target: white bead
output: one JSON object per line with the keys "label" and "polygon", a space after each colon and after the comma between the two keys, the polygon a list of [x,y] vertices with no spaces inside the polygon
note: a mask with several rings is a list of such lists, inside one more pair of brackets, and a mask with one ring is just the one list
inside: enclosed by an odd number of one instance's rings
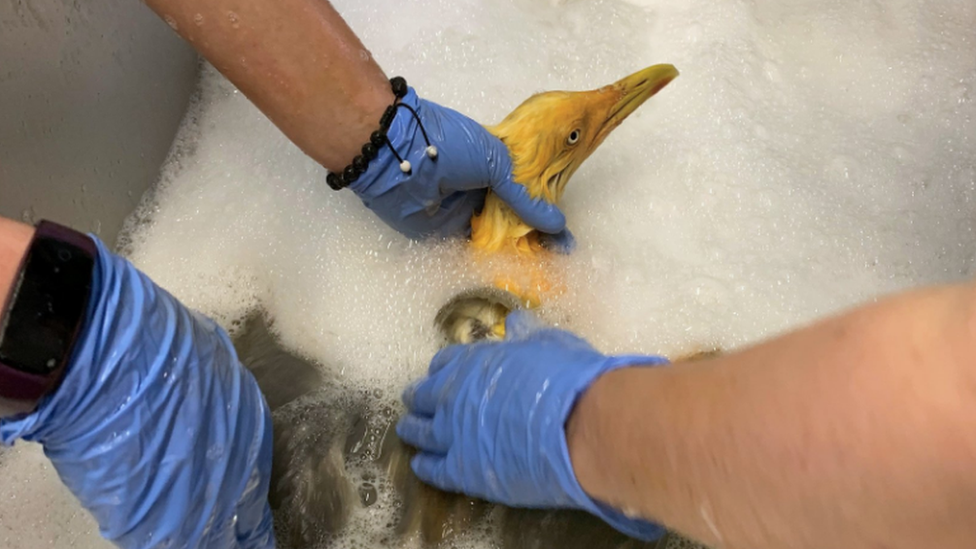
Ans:
{"label": "white bead", "polygon": [[400,168],[403,173],[409,173],[411,170],[411,165],[409,161],[405,160],[400,163]]}
{"label": "white bead", "polygon": [[431,145],[426,148],[426,153],[429,158],[433,159],[437,158],[438,152],[437,148],[435,146]]}

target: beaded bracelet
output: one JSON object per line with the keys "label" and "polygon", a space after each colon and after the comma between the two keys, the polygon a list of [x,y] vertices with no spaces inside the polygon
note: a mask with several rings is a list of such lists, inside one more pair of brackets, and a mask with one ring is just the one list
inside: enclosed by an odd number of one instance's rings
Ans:
{"label": "beaded bracelet", "polygon": [[380,119],[380,128],[372,133],[369,141],[362,147],[361,151],[345,169],[339,172],[330,172],[327,176],[327,183],[334,190],[341,190],[357,180],[368,168],[369,162],[377,156],[381,147],[387,145],[400,164],[400,168],[403,173],[411,173],[412,166],[409,161],[401,157],[393,146],[388,137],[387,133],[400,107],[408,109],[416,120],[427,144],[426,155],[433,160],[436,160],[438,152],[436,147],[431,144],[419,116],[413,108],[400,102],[408,92],[408,86],[405,78],[397,76],[389,80],[395,97],[394,103],[387,107]]}

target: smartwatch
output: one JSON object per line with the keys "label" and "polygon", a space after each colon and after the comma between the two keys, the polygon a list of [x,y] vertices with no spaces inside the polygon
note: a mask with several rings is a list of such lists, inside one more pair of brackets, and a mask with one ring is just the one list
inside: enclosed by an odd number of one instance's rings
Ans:
{"label": "smartwatch", "polygon": [[36,231],[15,278],[4,310],[0,312],[0,418],[33,411],[40,399],[58,387],[84,322],[91,292],[97,250],[91,238],[69,228],[42,220],[36,227]]}

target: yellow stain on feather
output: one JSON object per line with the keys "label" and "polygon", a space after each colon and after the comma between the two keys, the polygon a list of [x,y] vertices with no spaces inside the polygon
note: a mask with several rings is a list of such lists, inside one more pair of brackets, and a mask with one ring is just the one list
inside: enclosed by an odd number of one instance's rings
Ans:
{"label": "yellow stain on feather", "polygon": [[[595,90],[579,92],[554,91],[537,94],[524,101],[500,123],[486,129],[505,143],[512,157],[514,181],[526,187],[530,196],[555,204],[559,201],[570,178],[614,129],[647,100],[680,74],[671,64],[660,64],[643,69],[612,84]],[[563,285],[548,274],[547,254],[540,242],[538,233],[518,217],[512,209],[496,195],[489,191],[483,212],[473,217],[470,245],[481,259],[508,256],[495,267],[494,284],[517,295],[531,307],[540,305],[544,295],[558,294]]]}

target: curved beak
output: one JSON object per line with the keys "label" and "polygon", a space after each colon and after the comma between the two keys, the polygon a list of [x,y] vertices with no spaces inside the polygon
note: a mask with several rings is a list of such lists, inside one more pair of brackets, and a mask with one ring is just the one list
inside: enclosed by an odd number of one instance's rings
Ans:
{"label": "curved beak", "polygon": [[659,64],[644,69],[630,75],[598,91],[609,95],[604,99],[608,102],[606,119],[600,131],[600,140],[605,137],[648,99],[653,96],[677,77],[679,73],[673,65],[667,64]]}

